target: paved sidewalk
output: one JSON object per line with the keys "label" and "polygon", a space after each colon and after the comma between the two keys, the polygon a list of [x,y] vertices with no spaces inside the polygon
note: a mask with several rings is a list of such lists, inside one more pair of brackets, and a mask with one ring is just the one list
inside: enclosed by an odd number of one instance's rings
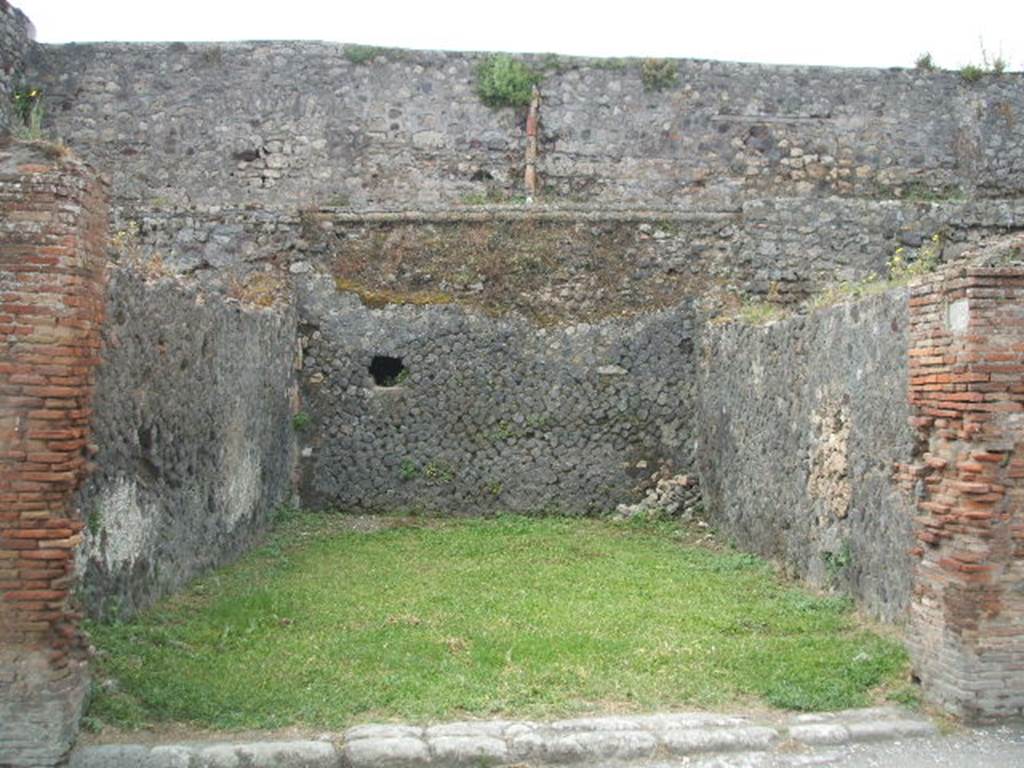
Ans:
{"label": "paved sidewalk", "polygon": [[[471,721],[430,726],[366,725],[349,729],[335,741],[329,739],[305,741],[158,745],[102,745],[85,747],[73,753],[70,768],[360,768],[480,768],[484,766],[541,766],[558,765],[672,768],[695,765],[704,768],[783,768],[803,766],[840,765],[856,768],[878,765],[912,765],[878,753],[879,764],[870,750],[858,751],[858,745],[879,745],[899,749],[910,743],[914,754],[926,754],[924,737],[941,740],[932,721],[898,708],[884,707],[814,715],[797,715],[771,720],[740,716],[699,713],[582,718],[545,723],[522,721]],[[986,754],[998,757],[999,745],[983,744]],[[999,763],[987,762],[975,764],[997,767]]]}

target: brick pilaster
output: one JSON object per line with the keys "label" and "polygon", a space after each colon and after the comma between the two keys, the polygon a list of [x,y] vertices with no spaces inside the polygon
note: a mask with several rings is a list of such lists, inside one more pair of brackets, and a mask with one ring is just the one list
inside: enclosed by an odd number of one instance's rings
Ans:
{"label": "brick pilaster", "polygon": [[976,720],[1024,714],[1024,450],[1024,267],[958,267],[930,277],[911,290],[911,400],[921,453],[919,464],[904,468],[904,478],[917,496],[916,554],[919,558],[911,614],[911,643],[915,667],[928,696],[951,712]]}
{"label": "brick pilaster", "polygon": [[64,752],[77,723],[84,683],[78,620],[69,603],[74,553],[84,524],[70,502],[88,467],[90,402],[99,349],[104,297],[104,266],[107,223],[106,189],[87,166],[67,158],[56,148],[13,144],[0,148],[0,671],[0,750],[11,765],[46,765]]}

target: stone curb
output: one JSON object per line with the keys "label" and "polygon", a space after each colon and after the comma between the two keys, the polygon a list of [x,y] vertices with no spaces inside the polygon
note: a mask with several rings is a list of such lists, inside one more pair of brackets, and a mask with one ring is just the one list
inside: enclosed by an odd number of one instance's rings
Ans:
{"label": "stone curb", "polygon": [[73,752],[69,768],[329,768],[439,768],[614,764],[708,756],[726,753],[768,753],[782,746],[827,747],[935,735],[938,731],[928,719],[897,708],[884,707],[823,714],[793,716],[782,723],[767,724],[748,717],[700,713],[582,718],[545,723],[525,721],[465,721],[432,726],[368,725],[348,729],[338,745],[326,740],[310,741],[165,745],[161,746],[109,745],[86,747]]}

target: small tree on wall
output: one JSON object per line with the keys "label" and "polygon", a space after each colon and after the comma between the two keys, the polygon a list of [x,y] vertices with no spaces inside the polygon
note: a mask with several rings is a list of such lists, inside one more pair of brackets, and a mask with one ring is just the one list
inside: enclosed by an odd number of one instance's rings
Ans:
{"label": "small tree on wall", "polygon": [[484,104],[493,108],[526,106],[530,104],[534,86],[539,83],[540,76],[524,63],[506,54],[494,54],[485,58],[477,70],[477,92]]}

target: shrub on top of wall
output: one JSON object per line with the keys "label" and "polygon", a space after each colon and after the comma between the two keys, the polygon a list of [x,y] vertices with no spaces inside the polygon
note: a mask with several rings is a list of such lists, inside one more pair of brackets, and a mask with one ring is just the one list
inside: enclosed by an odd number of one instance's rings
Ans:
{"label": "shrub on top of wall", "polygon": [[522,62],[506,54],[493,54],[484,59],[477,69],[477,92],[484,104],[490,107],[497,108],[509,106],[515,107],[528,105],[531,99],[533,87],[540,81],[540,76]]}
{"label": "shrub on top of wall", "polygon": [[675,84],[678,78],[677,64],[673,60],[665,59],[648,58],[641,63],[641,76],[645,92],[665,90]]}

